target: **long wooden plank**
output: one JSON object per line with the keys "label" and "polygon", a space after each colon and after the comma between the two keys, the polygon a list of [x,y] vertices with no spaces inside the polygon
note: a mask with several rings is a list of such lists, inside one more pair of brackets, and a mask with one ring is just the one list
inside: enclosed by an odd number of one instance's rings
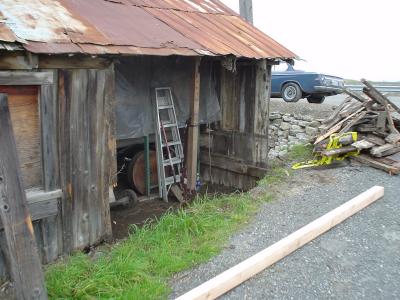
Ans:
{"label": "long wooden plank", "polygon": [[0,94],[0,215],[4,228],[8,251],[8,265],[11,277],[14,283],[15,289],[17,299],[47,299],[47,294],[44,282],[44,277],[37,249],[31,217],[28,211],[26,201],[26,196],[23,187],[22,178],[19,169],[19,161],[16,151],[16,144],[14,138],[7,98],[5,94]]}
{"label": "long wooden plank", "polygon": [[202,299],[214,299],[222,295],[283,258],[343,221],[380,198],[384,196],[384,188],[379,186],[375,186],[319,218],[255,255],[197,287],[185,294],[175,300]]}

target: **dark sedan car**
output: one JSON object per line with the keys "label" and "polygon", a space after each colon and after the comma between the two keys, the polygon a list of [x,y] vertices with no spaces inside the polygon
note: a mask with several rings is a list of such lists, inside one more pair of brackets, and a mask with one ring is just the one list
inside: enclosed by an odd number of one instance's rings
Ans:
{"label": "dark sedan car", "polygon": [[[342,93],[342,90],[344,86],[344,80],[339,77],[325,75],[320,73],[300,71],[294,69],[291,65],[287,64],[287,68],[285,71],[273,70],[272,75],[272,83],[271,98],[282,98],[287,102],[296,102],[302,98],[307,98],[308,102],[313,103],[322,103],[326,96],[330,96]],[[278,67],[282,68],[282,65]]]}

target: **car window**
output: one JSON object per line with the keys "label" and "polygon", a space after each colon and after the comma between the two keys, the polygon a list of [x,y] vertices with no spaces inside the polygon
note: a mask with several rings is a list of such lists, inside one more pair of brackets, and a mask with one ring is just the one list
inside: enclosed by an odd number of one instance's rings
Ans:
{"label": "car window", "polygon": [[273,72],[285,72],[288,68],[288,67],[286,62],[282,62],[278,65],[274,65],[273,68]]}

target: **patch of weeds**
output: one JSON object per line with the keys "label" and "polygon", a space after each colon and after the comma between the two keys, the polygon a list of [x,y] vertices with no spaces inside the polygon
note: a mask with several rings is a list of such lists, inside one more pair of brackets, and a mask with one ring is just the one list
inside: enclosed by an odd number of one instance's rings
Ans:
{"label": "patch of weeds", "polygon": [[[250,219],[257,210],[261,203],[271,200],[272,196],[268,194],[256,199],[249,193],[236,193],[230,195],[220,196],[211,198],[206,196],[200,197],[187,208],[176,211],[169,211],[158,220],[147,224],[140,228],[132,225],[130,237],[122,242],[102,251],[102,255],[94,259],[85,254],[79,253],[72,256],[65,261],[49,266],[46,272],[46,282],[50,298],[59,299],[153,299],[165,298],[170,291],[168,281],[173,274],[205,261],[219,253],[231,234]],[[276,182],[274,178],[268,182]],[[277,176],[282,173],[277,171]]]}
{"label": "patch of weeds", "polygon": [[310,144],[297,144],[292,147],[288,153],[288,159],[291,161],[295,161],[297,162],[309,160],[313,158],[313,146]]}
{"label": "patch of weeds", "polygon": [[280,183],[285,179],[290,176],[292,171],[287,169],[283,167],[275,167],[271,169],[270,169],[267,175],[257,183],[260,186],[267,186],[276,185]]}

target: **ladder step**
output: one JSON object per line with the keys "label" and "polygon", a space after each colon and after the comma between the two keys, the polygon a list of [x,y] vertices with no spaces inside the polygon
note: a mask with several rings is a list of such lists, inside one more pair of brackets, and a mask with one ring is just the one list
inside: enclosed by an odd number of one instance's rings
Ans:
{"label": "ladder step", "polygon": [[173,105],[162,105],[158,106],[158,108],[159,110],[164,109],[172,109],[173,107]]}
{"label": "ladder step", "polygon": [[176,175],[175,178],[175,182],[174,180],[174,176],[168,177],[165,178],[165,185],[170,185],[176,183],[174,182],[179,183],[181,181],[181,177],[180,175]]}
{"label": "ladder step", "polygon": [[168,124],[163,124],[164,128],[177,127],[178,127],[178,124],[176,123],[166,123]]}
{"label": "ladder step", "polygon": [[[182,162],[181,158],[175,157],[171,159],[172,161],[172,165],[180,164]],[[164,167],[166,166],[170,166],[171,164],[171,163],[170,159],[167,159],[163,160],[163,162]]]}
{"label": "ladder step", "polygon": [[[179,141],[175,141],[171,142],[169,142],[168,141],[168,146],[170,146],[180,145],[182,143]],[[166,147],[167,145],[167,144],[164,144],[163,142],[162,147]]]}

